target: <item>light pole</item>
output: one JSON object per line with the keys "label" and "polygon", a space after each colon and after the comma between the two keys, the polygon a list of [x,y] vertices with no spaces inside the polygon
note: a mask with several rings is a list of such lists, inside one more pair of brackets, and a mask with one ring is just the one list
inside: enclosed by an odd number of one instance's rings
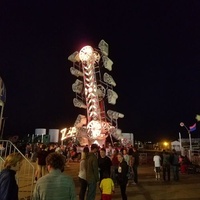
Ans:
{"label": "light pole", "polygon": [[189,159],[191,160],[192,144],[191,139],[191,133],[189,129],[187,127],[182,121],[180,124],[181,127],[184,127],[187,131],[189,135],[189,141],[190,145],[189,154]]}

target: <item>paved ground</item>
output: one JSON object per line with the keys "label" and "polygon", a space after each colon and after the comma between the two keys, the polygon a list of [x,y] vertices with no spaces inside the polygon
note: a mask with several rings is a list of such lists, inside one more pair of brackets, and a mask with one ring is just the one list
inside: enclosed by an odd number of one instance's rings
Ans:
{"label": "paved ground", "polygon": [[[200,174],[180,174],[180,181],[176,182],[172,180],[167,182],[161,180],[159,181],[155,180],[154,174],[153,167],[149,165],[142,165],[138,167],[139,177],[139,183],[136,185],[131,185],[127,187],[127,192],[128,200],[200,200]],[[75,182],[77,194],[77,200],[78,200],[79,185],[78,178],[78,173],[79,163],[72,162],[68,168],[67,166],[64,172],[72,176]],[[120,192],[119,187],[116,187],[115,193],[113,196],[113,200],[121,200]],[[97,188],[96,200],[100,200],[100,193]],[[20,198],[20,199],[24,199],[22,192]]]}
{"label": "paved ground", "polygon": [[[161,180],[159,181],[155,180],[154,172],[152,166],[147,165],[143,165],[138,167],[139,177],[139,183],[136,185],[131,185],[127,187],[127,192],[128,200],[184,200],[200,200],[200,174],[180,174],[180,181],[176,182],[172,180],[165,182]],[[75,182],[78,195],[79,187],[77,175],[78,165],[77,163],[70,163],[70,167],[66,168],[66,172],[74,177]],[[118,186],[114,195],[113,196],[113,200],[121,200],[120,192]],[[100,200],[100,193],[97,189],[96,200]]]}

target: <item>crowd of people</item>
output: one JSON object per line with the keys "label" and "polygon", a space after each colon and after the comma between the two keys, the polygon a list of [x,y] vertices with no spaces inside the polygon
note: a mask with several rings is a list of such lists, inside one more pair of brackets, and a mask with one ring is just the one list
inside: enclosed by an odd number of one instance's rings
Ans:
{"label": "crowd of people", "polygon": [[[104,146],[100,147],[96,144],[92,144],[90,147],[86,145],[85,147],[78,151],[76,146],[67,147],[62,145],[52,145],[38,144],[30,145],[28,143],[25,153],[25,157],[29,158],[32,162],[36,162],[37,166],[35,172],[35,185],[33,195],[33,200],[61,200],[63,199],[76,200],[77,196],[75,190],[75,186],[73,178],[65,173],[63,173],[66,165],[69,166],[69,162],[72,161],[78,160],[79,166],[78,176],[80,185],[79,195],[79,200],[95,200],[97,189],[99,189],[101,193],[101,200],[111,200],[116,187],[119,187],[122,200],[127,200],[126,189],[128,185],[138,183],[139,151],[134,147],[125,147],[117,148],[110,145],[107,149]],[[161,153],[156,151],[153,157],[155,176],[156,180],[170,181],[171,173],[174,181],[179,181],[179,173],[186,173],[189,165],[191,164],[188,158],[179,154],[173,148],[172,152],[164,151]],[[14,175],[20,170],[24,156],[22,153],[12,153],[6,157],[3,169],[0,174],[0,200],[18,200],[18,186]]]}
{"label": "crowd of people", "polygon": [[[155,176],[156,180],[161,180],[161,177],[163,181],[170,181],[171,175],[171,170],[172,172],[174,181],[179,181],[179,175],[180,173],[184,174],[186,173],[188,168],[191,164],[190,160],[188,159],[187,155],[184,156],[177,153],[178,152],[174,149],[170,152],[163,150],[164,151],[160,154],[159,152],[155,152],[155,154],[153,157],[154,166]],[[162,178],[161,175],[161,170],[162,172]]]}
{"label": "crowd of people", "polygon": [[[136,148],[132,147],[128,148],[123,147],[121,148],[114,148],[110,146],[110,148],[100,147],[96,144],[92,144],[90,147],[86,145],[81,152],[77,152],[76,146],[74,146],[67,148],[61,145],[51,145],[47,146],[43,144],[37,144],[30,146],[28,143],[25,156],[33,162],[38,163],[35,172],[35,179],[34,181],[35,185],[33,195],[33,200],[60,200],[64,199],[75,200],[77,197],[75,190],[75,185],[72,177],[63,172],[66,165],[68,165],[70,160],[72,161],[78,157],[79,163],[79,170],[78,174],[80,185],[79,196],[79,200],[95,200],[96,190],[99,189],[101,193],[101,200],[111,200],[116,186],[120,187],[122,200],[127,200],[126,188],[129,183],[130,176],[130,172],[134,172],[134,176],[132,178],[132,183],[137,184],[138,181],[137,176],[137,168],[139,164],[139,154]],[[4,168],[0,174],[0,192],[1,200],[18,200],[18,186],[15,180],[15,175],[20,169],[23,158],[23,154],[19,153],[12,153],[5,160]]]}
{"label": "crowd of people", "polygon": [[92,144],[90,152],[87,147],[83,149],[79,169],[79,177],[80,185],[79,200],[94,200],[96,195],[96,189],[99,188],[101,192],[101,200],[112,200],[112,195],[115,191],[116,185],[120,187],[121,194],[122,200],[127,200],[126,189],[129,179],[129,172],[135,172],[133,178],[134,184],[138,184],[137,168],[139,164],[139,154],[136,148],[132,147],[128,148],[122,147],[121,149],[115,148],[109,148],[107,149],[103,147],[101,149],[97,144]]}

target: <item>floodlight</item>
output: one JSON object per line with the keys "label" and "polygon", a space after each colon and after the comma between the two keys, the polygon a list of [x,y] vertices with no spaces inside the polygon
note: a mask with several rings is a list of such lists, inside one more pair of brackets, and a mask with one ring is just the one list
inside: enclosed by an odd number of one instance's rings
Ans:
{"label": "floodlight", "polygon": [[99,63],[101,57],[99,53],[97,51],[93,51],[93,54],[95,58],[96,63]]}
{"label": "floodlight", "polygon": [[106,94],[106,90],[104,86],[100,84],[98,84],[97,87],[97,92],[99,100],[100,101],[104,98]]}
{"label": "floodlight", "polygon": [[86,116],[79,114],[74,124],[74,127],[79,128],[80,128],[84,125],[86,125],[87,121],[87,120]]}
{"label": "floodlight", "polygon": [[107,121],[102,121],[101,124],[102,128],[102,132],[103,134],[107,134],[109,130],[111,127],[110,123],[106,122]]}
{"label": "floodlight", "polygon": [[196,122],[200,121],[200,115],[198,114],[197,113],[195,119],[198,121]]}
{"label": "floodlight", "polygon": [[108,115],[110,119],[114,119],[123,118],[124,116],[124,114],[111,110],[108,110],[107,112],[107,116]]}
{"label": "floodlight", "polygon": [[119,140],[123,138],[121,129],[115,128],[113,130],[112,128],[111,134],[115,139]]}
{"label": "floodlight", "polygon": [[81,76],[82,78],[83,74],[83,73],[74,67],[71,67],[70,70],[71,74],[77,77]]}
{"label": "floodlight", "polygon": [[79,62],[80,60],[79,56],[79,52],[77,51],[75,52],[68,57],[68,60],[72,62]]}
{"label": "floodlight", "polygon": [[110,71],[112,71],[112,69],[113,61],[106,56],[102,56],[103,63],[104,67]]}
{"label": "floodlight", "polygon": [[93,48],[90,46],[86,46],[82,48],[79,53],[80,60],[83,62],[90,60],[91,56],[92,58],[93,52]]}
{"label": "floodlight", "polygon": [[76,107],[83,108],[87,108],[85,104],[80,100],[76,98],[74,98],[73,101],[74,106]]}
{"label": "floodlight", "polygon": [[109,45],[103,40],[101,40],[98,45],[98,47],[101,51],[102,54],[108,56],[108,49]]}
{"label": "floodlight", "polygon": [[112,77],[112,76],[107,73],[104,73],[103,78],[104,82],[105,82],[115,87],[116,85],[116,83]]}
{"label": "floodlight", "polygon": [[108,103],[113,104],[111,105],[115,105],[116,104],[116,100],[118,97],[117,93],[110,89],[107,90]]}
{"label": "floodlight", "polygon": [[73,92],[80,94],[83,90],[83,82],[78,79],[76,79],[75,83],[72,84],[72,88]]}
{"label": "floodlight", "polygon": [[122,133],[121,129],[116,128],[113,126],[112,126],[109,131],[109,134],[113,136],[116,140],[120,140],[123,136],[122,137]]}

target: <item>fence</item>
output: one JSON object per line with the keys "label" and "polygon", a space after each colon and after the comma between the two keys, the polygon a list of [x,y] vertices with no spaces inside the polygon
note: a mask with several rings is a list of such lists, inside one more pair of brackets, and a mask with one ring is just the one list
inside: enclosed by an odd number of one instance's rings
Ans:
{"label": "fence", "polygon": [[19,172],[17,172],[16,177],[19,189],[19,200],[31,200],[34,186],[34,178],[35,168],[32,164],[20,151],[11,141],[5,140],[0,140],[0,172],[3,168],[3,166],[5,158],[10,154],[14,152],[19,152],[24,158],[22,166]]}
{"label": "fence", "polygon": [[198,150],[193,150],[191,154],[192,155],[191,158],[191,162],[196,165],[199,165],[200,167],[200,151]]}

